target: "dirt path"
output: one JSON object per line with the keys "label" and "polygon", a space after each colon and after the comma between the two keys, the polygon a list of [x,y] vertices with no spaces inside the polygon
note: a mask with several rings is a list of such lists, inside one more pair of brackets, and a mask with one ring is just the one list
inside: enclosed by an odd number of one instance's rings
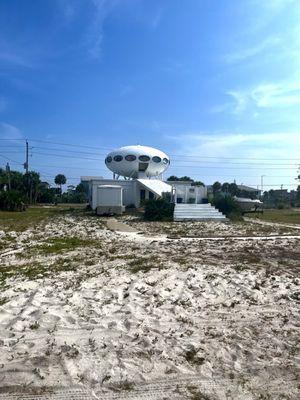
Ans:
{"label": "dirt path", "polygon": [[109,230],[120,232],[138,232],[136,229],[124,223],[119,221],[114,218],[111,218],[106,221],[106,225]]}
{"label": "dirt path", "polygon": [[244,217],[244,220],[248,222],[255,223],[265,226],[280,227],[290,228],[293,229],[300,230],[300,225],[294,224],[288,224],[271,222],[258,220]]}
{"label": "dirt path", "polygon": [[[254,378],[249,377],[246,387],[245,382],[232,379],[206,379],[203,377],[190,375],[186,375],[179,378],[174,378],[155,380],[151,382],[146,382],[124,390],[116,387],[110,394],[104,391],[95,391],[91,389],[80,386],[53,388],[44,388],[35,392],[21,392],[19,388],[16,392],[0,394],[0,400],[101,400],[124,400],[139,400],[146,399],[164,400],[172,398],[177,400],[196,399],[205,399],[212,400],[216,398],[223,400],[233,399],[236,400],[242,400],[253,399],[253,392],[252,385],[257,384]],[[264,389],[268,388],[268,393],[271,394],[273,399],[279,399],[277,387],[278,383],[276,379],[264,383]],[[291,392],[291,382],[287,381],[281,386],[283,392],[288,390]],[[256,394],[259,396],[260,391],[256,389]],[[295,389],[294,394],[296,399],[297,394]],[[226,392],[223,390],[226,386]],[[257,399],[264,397],[256,397]]]}

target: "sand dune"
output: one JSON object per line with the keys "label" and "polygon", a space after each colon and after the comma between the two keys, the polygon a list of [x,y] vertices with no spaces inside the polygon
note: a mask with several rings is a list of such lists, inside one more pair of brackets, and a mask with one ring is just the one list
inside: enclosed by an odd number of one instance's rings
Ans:
{"label": "sand dune", "polygon": [[[201,223],[201,236],[222,233],[228,240],[205,241],[184,239],[177,240],[167,239],[168,224],[155,231],[160,240],[150,239],[146,224],[135,221],[133,225],[145,234],[121,234],[108,230],[100,219],[70,215],[18,234],[8,232],[0,234],[3,242],[8,234],[10,238],[1,256],[1,271],[6,273],[1,287],[0,336],[0,386],[3,391],[27,391],[42,387],[44,391],[83,388],[97,398],[150,398],[265,399],[297,399],[299,373],[296,365],[299,358],[299,315],[300,293],[299,266],[299,240],[293,230],[284,232],[295,236],[256,241],[231,239],[233,235],[244,235],[248,232],[267,234],[251,223],[241,224]],[[48,250],[53,244],[52,239],[77,238],[76,243],[56,253]],[[188,224],[179,224],[180,231],[190,229]],[[199,230],[199,222],[191,228]],[[176,228],[172,225],[173,235]]]}

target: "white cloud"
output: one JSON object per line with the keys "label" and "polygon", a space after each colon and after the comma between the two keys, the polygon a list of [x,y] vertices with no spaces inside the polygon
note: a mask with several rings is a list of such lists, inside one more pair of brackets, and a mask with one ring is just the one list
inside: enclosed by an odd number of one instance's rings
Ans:
{"label": "white cloud", "polygon": [[272,83],[263,83],[249,89],[241,90],[233,90],[226,93],[234,99],[234,103],[231,111],[236,114],[240,114],[251,109],[269,109],[288,108],[298,106],[300,105],[300,80],[290,82]]}
{"label": "white cloud", "polygon": [[214,133],[189,133],[165,137],[176,145],[173,153],[192,157],[190,158],[175,157],[175,161],[171,164],[170,173],[192,176],[203,181],[207,184],[217,180],[222,182],[236,180],[245,184],[260,185],[260,176],[265,175],[265,183],[268,188],[277,187],[281,184],[290,189],[295,189],[295,177],[297,173],[300,144],[300,132],[282,132],[255,134],[251,133]]}
{"label": "white cloud", "polygon": [[87,45],[89,55],[94,59],[100,59],[102,54],[103,28],[105,20],[119,2],[119,0],[91,0],[93,8],[93,15],[86,37],[86,47]]}
{"label": "white cloud", "polygon": [[258,107],[266,108],[271,107],[287,107],[296,105],[300,105],[300,80],[299,82],[295,82],[283,84],[269,84],[261,85],[257,87],[252,91],[251,96],[254,101]]}
{"label": "white cloud", "polygon": [[4,122],[0,122],[0,138],[5,139],[10,139],[14,140],[19,139],[23,139],[23,135],[21,131],[16,127],[15,126]]}
{"label": "white cloud", "polygon": [[300,142],[300,132],[278,132],[274,133],[264,133],[260,134],[244,133],[199,133],[181,134],[177,136],[168,136],[168,138],[176,142],[179,146],[178,153],[190,155],[218,157],[257,157],[270,158],[274,157],[274,161],[278,158],[293,158],[297,159],[299,154]]}
{"label": "white cloud", "polygon": [[227,54],[224,58],[227,63],[235,63],[243,61],[252,58],[277,47],[282,42],[280,38],[278,37],[270,37],[259,43],[251,47],[245,48],[243,48],[235,52]]}

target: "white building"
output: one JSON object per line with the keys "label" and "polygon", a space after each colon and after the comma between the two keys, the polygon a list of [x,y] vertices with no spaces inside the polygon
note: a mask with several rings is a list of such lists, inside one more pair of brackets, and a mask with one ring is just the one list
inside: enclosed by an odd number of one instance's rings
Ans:
{"label": "white building", "polygon": [[108,154],[105,160],[105,164],[113,173],[113,179],[104,179],[101,177],[82,177],[81,182],[88,187],[89,199],[90,206],[99,214],[112,213],[122,213],[126,206],[139,207],[144,200],[161,197],[165,193],[169,193],[172,197],[173,201],[180,203],[203,203],[207,198],[206,188],[202,186],[192,186],[193,182],[171,181],[163,181],[162,175],[170,164],[170,159],[166,154],[159,150],[149,147],[137,145],[138,146],[128,146],[120,148]]}

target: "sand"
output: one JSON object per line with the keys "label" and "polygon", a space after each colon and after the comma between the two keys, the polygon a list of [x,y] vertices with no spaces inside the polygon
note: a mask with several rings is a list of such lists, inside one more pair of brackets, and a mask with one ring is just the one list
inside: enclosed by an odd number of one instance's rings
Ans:
{"label": "sand", "polygon": [[[114,232],[106,228],[101,218],[69,215],[21,233],[1,232],[1,241],[7,244],[1,255],[1,271],[13,270],[1,286],[0,327],[0,393],[16,392],[25,393],[40,390],[44,393],[67,388],[87,389],[93,398],[132,398],[250,399],[299,399],[299,343],[300,323],[299,316],[300,294],[299,263],[300,257],[299,238],[293,229],[284,231],[284,235],[269,237],[282,231],[268,226],[268,234],[252,224],[194,223],[176,225],[180,231],[201,231],[201,239],[182,237],[182,233],[176,235],[176,226],[172,223],[172,234],[178,239],[168,239],[169,224],[154,224],[150,236],[147,224],[136,221],[131,225],[142,234],[134,232]],[[83,244],[57,253],[44,254],[37,246],[47,243],[47,238],[79,238]],[[40,274],[21,273],[29,263],[43,266]],[[260,234],[260,240],[247,239],[246,232]],[[223,239],[210,240],[211,233]]]}

